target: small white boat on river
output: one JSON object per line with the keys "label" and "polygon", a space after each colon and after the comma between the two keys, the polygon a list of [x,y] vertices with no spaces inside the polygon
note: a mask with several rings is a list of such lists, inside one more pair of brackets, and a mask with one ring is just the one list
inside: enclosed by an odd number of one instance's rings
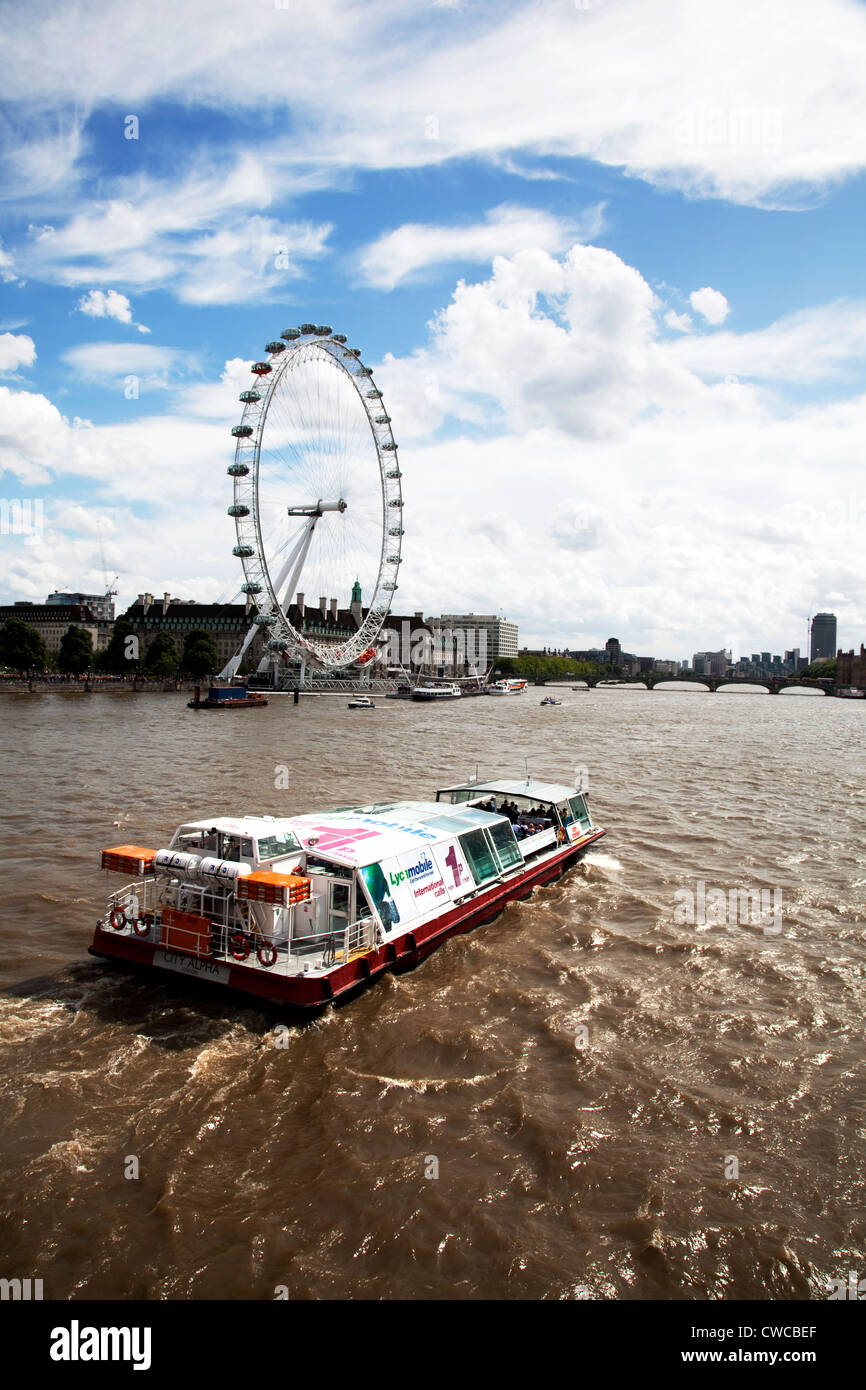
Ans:
{"label": "small white boat on river", "polygon": [[487,690],[487,694],[495,696],[512,695],[523,693],[527,687],[528,682],[524,679],[505,678],[488,685]]}
{"label": "small white boat on river", "polygon": [[459,684],[452,682],[442,682],[426,681],[413,686],[411,693],[411,698],[416,701],[434,701],[447,700],[461,697],[463,693]]}

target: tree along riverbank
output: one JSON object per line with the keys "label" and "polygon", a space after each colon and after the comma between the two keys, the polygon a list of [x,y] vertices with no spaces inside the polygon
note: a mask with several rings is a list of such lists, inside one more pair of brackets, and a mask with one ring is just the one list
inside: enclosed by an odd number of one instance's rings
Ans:
{"label": "tree along riverbank", "polygon": [[97,676],[85,677],[49,676],[28,677],[16,676],[0,676],[0,693],[74,693],[84,695],[103,693],[124,694],[193,692],[198,681],[189,680],[136,677],[114,678]]}

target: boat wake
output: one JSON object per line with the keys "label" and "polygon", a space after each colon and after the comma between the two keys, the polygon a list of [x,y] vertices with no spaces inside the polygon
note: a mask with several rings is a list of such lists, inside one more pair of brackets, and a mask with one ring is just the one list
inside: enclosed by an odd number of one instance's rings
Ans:
{"label": "boat wake", "polygon": [[599,850],[589,850],[582,858],[581,863],[612,872],[623,872],[623,866],[613,855]]}

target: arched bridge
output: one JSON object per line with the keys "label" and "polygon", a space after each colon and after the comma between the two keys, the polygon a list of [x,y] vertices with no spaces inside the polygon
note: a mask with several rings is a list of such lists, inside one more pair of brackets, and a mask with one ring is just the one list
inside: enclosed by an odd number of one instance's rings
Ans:
{"label": "arched bridge", "polygon": [[[816,690],[823,694],[832,694],[832,686],[815,679],[794,677],[773,677],[767,678],[742,676],[728,677],[715,677],[686,672],[674,675],[657,672],[646,672],[637,676],[620,678],[607,676],[577,677],[570,681],[556,680],[556,684],[572,686],[580,682],[593,688],[599,685],[613,687],[627,685],[641,685],[652,691],[659,683],[692,683],[707,687],[711,694],[724,687],[749,686],[761,686],[774,694],[791,687],[800,687]],[[539,684],[555,684],[550,681]]]}

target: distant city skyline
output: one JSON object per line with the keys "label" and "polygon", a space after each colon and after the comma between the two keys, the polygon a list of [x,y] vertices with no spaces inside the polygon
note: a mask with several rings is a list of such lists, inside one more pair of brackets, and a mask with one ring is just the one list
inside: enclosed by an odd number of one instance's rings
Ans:
{"label": "distant city skyline", "polygon": [[[440,622],[457,630],[467,627],[472,619],[489,634],[500,629],[509,633],[507,647],[500,650],[499,637],[489,637],[491,659],[496,660],[502,655],[513,655],[518,650],[555,650],[575,652],[596,652],[602,660],[609,658],[614,665],[618,654],[628,653],[636,657],[651,657],[658,662],[671,662],[694,670],[695,655],[719,656],[724,651],[729,651],[731,665],[761,657],[762,665],[769,666],[777,660],[784,665],[793,651],[800,657],[805,650],[807,660],[828,659],[836,655],[837,650],[856,650],[860,637],[845,641],[838,638],[836,614],[826,612],[816,613],[807,625],[810,645],[803,648],[782,646],[777,650],[760,644],[738,651],[728,648],[703,648],[683,656],[674,655],[669,651],[648,651],[615,636],[586,643],[573,642],[534,641],[522,632],[518,621],[508,621],[502,609],[496,614],[427,614],[423,621]],[[142,598],[141,592],[127,603],[114,604],[115,590],[110,588],[103,592],[88,593],[82,590],[55,590],[43,600],[22,600],[19,596],[0,601],[0,608],[33,603],[38,607],[54,605],[84,605],[100,620],[113,620]],[[817,657],[812,654],[816,619],[819,625],[819,641],[834,643],[832,651]],[[161,603],[168,594],[155,583],[154,589]],[[187,602],[190,596],[173,596],[172,602]],[[419,619],[425,616],[417,609],[415,617]],[[233,596],[232,603],[243,596]],[[332,605],[340,600],[330,599]]]}

